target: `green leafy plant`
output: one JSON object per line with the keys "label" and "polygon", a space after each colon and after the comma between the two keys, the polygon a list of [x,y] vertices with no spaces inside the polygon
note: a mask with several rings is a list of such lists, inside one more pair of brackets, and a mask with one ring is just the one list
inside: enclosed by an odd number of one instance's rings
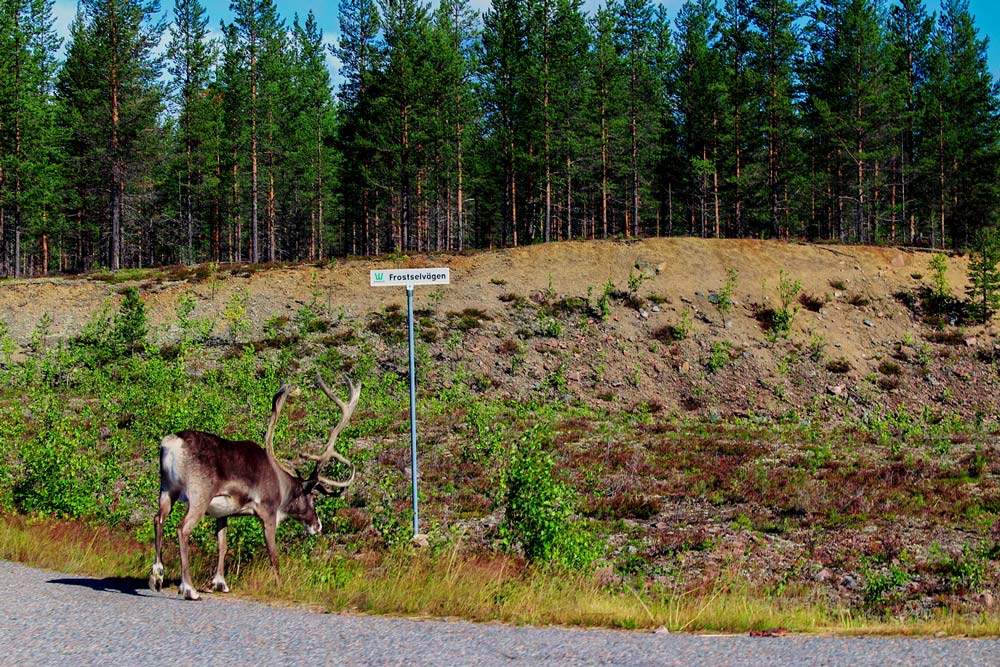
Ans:
{"label": "green leafy plant", "polygon": [[937,568],[949,589],[958,592],[964,591],[977,592],[982,590],[987,576],[987,560],[988,549],[970,547],[969,544],[964,544],[960,554],[944,554],[937,564]]}
{"label": "green leafy plant", "polygon": [[572,487],[556,478],[554,472],[555,463],[551,453],[545,450],[543,445],[544,435],[538,426],[527,431],[512,449],[510,462],[506,474],[505,518],[501,526],[501,537],[509,549],[518,546],[529,560],[542,564],[552,564],[576,569],[586,567],[600,555],[595,542],[580,523],[572,522],[578,497]]}
{"label": "green leafy plant", "polygon": [[6,322],[0,321],[0,363],[6,365],[11,363],[12,356],[17,349],[17,345],[10,334],[10,330]]}
{"label": "green leafy plant", "polygon": [[112,336],[115,343],[125,352],[133,352],[139,350],[144,346],[147,333],[147,308],[135,287],[128,287],[124,292],[124,297],[113,323]]}
{"label": "green leafy plant", "polygon": [[727,268],[727,277],[725,281],[714,296],[712,300],[722,319],[724,326],[733,307],[733,296],[737,286],[738,274],[733,268]]}
{"label": "green leafy plant", "polygon": [[807,353],[811,361],[819,364],[825,357],[827,342],[824,336],[813,334],[810,338],[807,348]]}
{"label": "green leafy plant", "polygon": [[234,290],[223,312],[223,316],[228,325],[231,338],[234,342],[247,335],[250,331],[249,308],[250,298],[247,289],[242,287]]}
{"label": "green leafy plant", "polygon": [[772,316],[771,331],[775,337],[787,338],[790,334],[792,321],[799,310],[798,306],[791,306],[802,289],[801,282],[786,275],[783,270],[779,274],[779,283],[778,287],[780,308],[774,311]]}
{"label": "green leafy plant", "polygon": [[190,292],[185,292],[178,296],[178,301],[176,311],[177,324],[181,334],[180,346],[186,349],[204,343],[209,337],[215,325],[210,318],[196,318],[192,316],[197,304],[196,297]]}
{"label": "green leafy plant", "polygon": [[685,340],[690,336],[693,330],[693,319],[690,311],[685,308],[680,312],[680,321],[676,324],[663,326],[654,334],[657,339],[667,343]]}
{"label": "green leafy plant", "polygon": [[602,321],[607,321],[611,313],[611,297],[618,291],[613,282],[609,279],[603,287],[601,295],[598,299],[596,306],[596,316]]}
{"label": "green leafy plant", "polygon": [[732,344],[726,340],[714,342],[711,346],[710,353],[706,365],[707,369],[713,373],[717,372],[727,365],[731,359],[732,353]]}
{"label": "green leafy plant", "polygon": [[31,348],[37,355],[41,355],[47,347],[48,343],[48,338],[51,332],[52,316],[47,312],[42,314],[32,333],[31,340]]}
{"label": "green leafy plant", "polygon": [[934,310],[939,312],[947,309],[953,297],[947,275],[947,260],[944,254],[940,253],[934,253],[929,260],[929,267],[931,271],[931,283],[930,304]]}
{"label": "green leafy plant", "polygon": [[877,610],[900,596],[904,588],[912,579],[912,575],[906,568],[906,554],[902,554],[898,563],[893,563],[886,566],[871,558],[864,559],[862,567],[862,573],[865,578],[864,599],[866,605]]}

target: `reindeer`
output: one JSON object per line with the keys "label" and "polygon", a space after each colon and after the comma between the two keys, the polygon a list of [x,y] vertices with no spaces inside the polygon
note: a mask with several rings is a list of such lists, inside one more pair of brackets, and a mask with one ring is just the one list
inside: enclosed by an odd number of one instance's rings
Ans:
{"label": "reindeer", "polygon": [[[188,430],[166,436],[161,440],[159,512],[154,519],[155,537],[155,559],[149,579],[149,590],[160,591],[165,580],[161,553],[164,522],[176,501],[187,502],[188,510],[178,530],[182,577],[178,593],[188,600],[198,600],[200,596],[192,583],[189,570],[188,544],[191,534],[205,514],[215,518],[218,543],[218,565],[210,588],[216,592],[228,592],[224,571],[228,517],[236,515],[256,515],[262,523],[269,557],[276,580],[280,586],[280,573],[275,538],[278,523],[286,517],[298,519],[310,535],[321,533],[322,525],[314,508],[314,491],[332,492],[349,486],[355,478],[355,466],[335,449],[336,439],[349,420],[357,405],[361,386],[346,378],[351,397],[346,404],[327,388],[318,374],[317,385],[341,410],[340,421],[330,431],[325,449],[319,456],[304,454],[317,463],[309,477],[301,478],[276,459],[273,448],[273,436],[280,413],[288,396],[297,391],[286,384],[273,396],[271,416],[266,431],[264,448],[251,441],[233,441],[205,432]],[[350,467],[350,474],[345,481],[332,480],[319,474],[332,458]]]}

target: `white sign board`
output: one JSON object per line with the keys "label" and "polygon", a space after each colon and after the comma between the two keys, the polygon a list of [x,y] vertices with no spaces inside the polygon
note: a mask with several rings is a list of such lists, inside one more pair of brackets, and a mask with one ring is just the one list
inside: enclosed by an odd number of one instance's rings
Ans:
{"label": "white sign board", "polygon": [[370,283],[371,287],[380,286],[403,286],[408,287],[416,285],[435,285],[450,284],[450,268],[421,268],[419,269],[375,269],[370,271]]}

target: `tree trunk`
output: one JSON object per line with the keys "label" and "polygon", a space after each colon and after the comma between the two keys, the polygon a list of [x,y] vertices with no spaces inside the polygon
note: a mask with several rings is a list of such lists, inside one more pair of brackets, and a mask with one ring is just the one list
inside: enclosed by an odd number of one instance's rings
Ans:
{"label": "tree trunk", "polygon": [[249,78],[250,90],[251,160],[251,225],[250,262],[255,263],[260,262],[258,225],[259,219],[258,158],[258,149],[259,145],[257,107],[258,62],[256,20],[256,4],[251,0],[251,5],[248,13],[249,25],[249,56],[250,74]]}

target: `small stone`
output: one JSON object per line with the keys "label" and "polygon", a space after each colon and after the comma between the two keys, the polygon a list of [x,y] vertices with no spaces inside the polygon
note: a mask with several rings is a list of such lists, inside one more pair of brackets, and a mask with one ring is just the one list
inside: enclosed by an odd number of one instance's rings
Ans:
{"label": "small stone", "polygon": [[870,320],[866,319],[862,322],[865,326],[874,328],[875,324]]}
{"label": "small stone", "polygon": [[653,634],[670,634],[670,633],[669,629],[664,626],[659,627],[653,631]]}
{"label": "small stone", "polygon": [[827,392],[832,395],[837,396],[842,395],[845,389],[844,385],[832,385],[827,387]]}
{"label": "small stone", "polygon": [[427,549],[430,545],[428,535],[419,533],[414,535],[411,541],[413,546],[419,549]]}

